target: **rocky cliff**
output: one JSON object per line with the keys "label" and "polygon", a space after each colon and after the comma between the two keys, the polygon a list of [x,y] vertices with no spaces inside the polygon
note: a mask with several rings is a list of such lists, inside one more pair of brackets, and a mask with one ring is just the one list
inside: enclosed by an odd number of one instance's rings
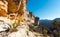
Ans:
{"label": "rocky cliff", "polygon": [[[26,5],[28,1],[29,0],[0,0],[0,37],[43,37],[43,34],[41,34],[32,30],[29,26],[30,25],[34,25],[35,18],[32,14],[32,17],[29,13],[29,11],[27,11],[26,6]],[[30,31],[30,29],[31,29],[31,30]]]}

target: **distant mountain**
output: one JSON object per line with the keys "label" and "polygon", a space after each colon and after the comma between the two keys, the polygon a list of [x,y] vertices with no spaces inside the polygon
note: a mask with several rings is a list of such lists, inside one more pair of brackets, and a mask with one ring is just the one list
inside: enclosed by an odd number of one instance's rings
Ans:
{"label": "distant mountain", "polygon": [[60,20],[60,18],[56,18],[53,20],[45,20],[47,19],[43,20],[40,20],[40,25],[45,26],[43,27],[50,28],[52,26],[52,22],[55,20]]}
{"label": "distant mountain", "polygon": [[43,27],[50,28],[52,25],[52,20],[40,20],[40,25],[45,26]]}
{"label": "distant mountain", "polygon": [[55,18],[57,19],[53,19],[56,20],[60,20],[60,18]]}

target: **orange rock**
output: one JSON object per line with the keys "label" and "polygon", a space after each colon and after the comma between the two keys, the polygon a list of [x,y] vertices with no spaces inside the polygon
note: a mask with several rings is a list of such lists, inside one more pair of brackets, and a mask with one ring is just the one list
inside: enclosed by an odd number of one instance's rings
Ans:
{"label": "orange rock", "polygon": [[0,16],[7,16],[7,14],[5,10],[0,10]]}
{"label": "orange rock", "polygon": [[0,16],[7,16],[7,3],[8,5],[7,1],[4,1],[0,0]]}
{"label": "orange rock", "polygon": [[16,12],[16,11],[18,7],[14,1],[12,0],[8,0],[8,10],[11,12]]}

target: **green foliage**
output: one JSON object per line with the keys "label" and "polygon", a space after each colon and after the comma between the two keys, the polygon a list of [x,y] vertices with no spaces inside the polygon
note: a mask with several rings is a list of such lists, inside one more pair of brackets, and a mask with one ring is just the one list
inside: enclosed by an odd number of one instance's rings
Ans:
{"label": "green foliage", "polygon": [[3,20],[0,20],[0,22],[3,22]]}
{"label": "green foliage", "polygon": [[17,23],[16,21],[12,24],[13,28],[13,31],[17,31],[16,27],[20,25],[20,21],[19,19]]}

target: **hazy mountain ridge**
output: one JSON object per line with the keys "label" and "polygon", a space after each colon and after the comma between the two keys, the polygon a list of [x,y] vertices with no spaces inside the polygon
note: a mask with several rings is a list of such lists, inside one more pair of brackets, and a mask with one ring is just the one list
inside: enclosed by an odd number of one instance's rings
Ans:
{"label": "hazy mountain ridge", "polygon": [[40,24],[43,26],[47,27],[51,27],[52,25],[52,20],[40,20]]}
{"label": "hazy mountain ridge", "polygon": [[40,25],[50,28],[48,27],[51,27],[54,20],[59,20],[60,20],[60,18],[56,18],[53,20],[49,20],[45,19],[46,20],[40,20]]}
{"label": "hazy mountain ridge", "polygon": [[55,18],[57,19],[53,19],[56,20],[60,20],[60,18]]}

